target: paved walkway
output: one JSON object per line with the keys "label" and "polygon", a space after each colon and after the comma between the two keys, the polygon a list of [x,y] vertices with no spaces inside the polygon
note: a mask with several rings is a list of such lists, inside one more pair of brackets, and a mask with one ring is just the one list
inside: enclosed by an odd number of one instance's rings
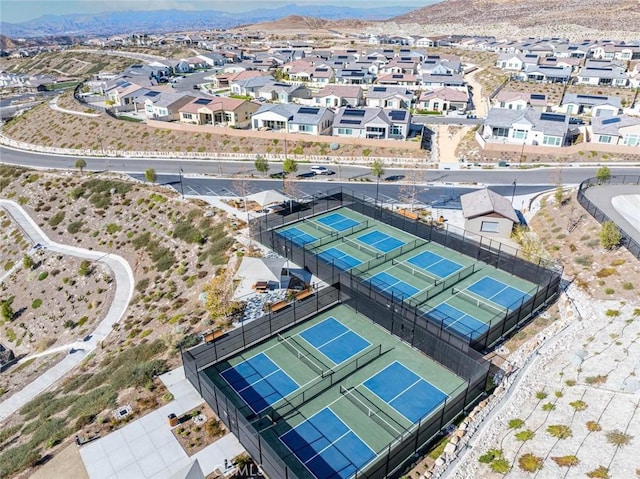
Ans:
{"label": "paved walkway", "polygon": [[[119,256],[97,251],[64,245],[51,241],[24,209],[15,202],[7,200],[0,199],[0,204],[22,229],[26,237],[36,244],[40,244],[45,248],[53,252],[104,263],[113,271],[116,288],[113,301],[107,313],[104,318],[86,340],[78,341],[65,346],[55,348],[51,351],[71,351],[62,361],[46,371],[39,377],[20,391],[0,403],[0,421],[12,414],[29,401],[52,386],[76,366],[108,336],[112,330],[112,325],[117,322],[124,316],[133,294],[135,281],[131,268],[126,260]],[[30,358],[26,357],[23,361]]]}
{"label": "paved walkway", "polygon": [[168,415],[172,413],[180,416],[191,411],[203,403],[203,399],[184,376],[184,370],[179,368],[159,377],[174,396],[173,401],[153,412],[102,438],[81,447],[80,453],[90,478],[95,479],[117,478],[122,479],[165,479],[187,467],[197,459],[204,476],[210,475],[217,468],[223,469],[225,458],[229,461],[245,451],[237,439],[233,434],[228,434],[189,458],[173,434],[168,422]]}
{"label": "paved walkway", "polygon": [[72,110],[65,109],[57,105],[58,95],[49,101],[49,105],[51,109],[64,113],[71,114],[79,116],[92,117],[99,117],[101,114],[83,112]]}

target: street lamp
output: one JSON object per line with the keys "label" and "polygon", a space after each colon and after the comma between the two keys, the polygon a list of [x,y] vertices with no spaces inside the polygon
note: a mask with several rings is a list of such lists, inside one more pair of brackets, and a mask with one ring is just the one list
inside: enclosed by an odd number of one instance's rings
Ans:
{"label": "street lamp", "polygon": [[182,168],[179,168],[180,190],[181,188],[181,199],[184,199],[183,180],[182,174],[183,172]]}
{"label": "street lamp", "polygon": [[514,200],[516,189],[517,184],[516,179],[514,179],[512,184],[513,186],[512,197],[511,202],[513,206]]}

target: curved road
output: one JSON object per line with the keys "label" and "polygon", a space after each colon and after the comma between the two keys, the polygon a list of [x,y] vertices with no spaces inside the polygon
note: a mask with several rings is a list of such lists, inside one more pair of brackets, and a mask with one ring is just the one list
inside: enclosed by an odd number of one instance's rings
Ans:
{"label": "curved road", "polygon": [[58,253],[104,263],[114,272],[114,279],[116,287],[112,303],[106,315],[93,332],[83,340],[45,352],[44,354],[69,350],[70,352],[64,359],[14,395],[0,403],[0,422],[8,417],[33,398],[53,385],[76,366],[107,337],[112,330],[112,325],[120,320],[124,316],[134,292],[134,277],[130,266],[124,258],[116,255],[61,244],[51,241],[22,207],[12,201],[0,199],[0,205],[19,225],[27,236],[36,244],[40,244],[48,250]]}

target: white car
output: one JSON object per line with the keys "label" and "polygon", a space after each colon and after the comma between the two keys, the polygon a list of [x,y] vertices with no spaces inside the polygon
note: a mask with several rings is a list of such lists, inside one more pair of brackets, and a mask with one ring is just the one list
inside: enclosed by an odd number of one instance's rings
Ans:
{"label": "white car", "polygon": [[309,171],[317,175],[330,175],[334,173],[333,171],[324,166],[312,166]]}

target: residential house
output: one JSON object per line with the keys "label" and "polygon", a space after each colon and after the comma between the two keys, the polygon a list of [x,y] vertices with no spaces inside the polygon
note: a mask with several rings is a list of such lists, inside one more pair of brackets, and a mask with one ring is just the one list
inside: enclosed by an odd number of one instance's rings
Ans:
{"label": "residential house", "polygon": [[223,73],[219,74],[212,78],[210,83],[214,89],[223,89],[230,88],[231,83],[252,78],[267,76],[273,78],[268,73],[259,71],[251,70],[242,71],[233,73]]}
{"label": "residential house", "polygon": [[438,55],[430,55],[417,66],[419,74],[460,74],[462,71],[462,65],[459,59],[442,58]]}
{"label": "residential house", "polygon": [[629,79],[625,69],[626,68],[611,64],[607,66],[597,67],[590,67],[586,66],[581,69],[576,76],[576,83],[584,85],[608,86],[621,87],[625,87],[629,84]]}
{"label": "residential house", "polygon": [[454,110],[463,112],[467,111],[469,98],[467,92],[447,87],[442,87],[434,90],[424,91],[421,95],[417,104],[417,108],[421,110],[435,111],[444,112]]}
{"label": "residential house", "polygon": [[253,113],[257,112],[261,105],[259,103],[225,97],[217,97],[213,99],[207,98],[197,98],[182,106],[179,110],[180,122],[201,125],[221,125],[239,128],[244,128],[251,125],[251,117]]}
{"label": "residential house", "polygon": [[252,130],[262,130],[266,129],[271,130],[282,131],[290,133],[301,133],[313,135],[330,135],[331,133],[334,115],[333,111],[327,108],[321,107],[312,107],[289,104],[263,104],[252,116]]}
{"label": "residential house", "polygon": [[422,74],[420,84],[429,90],[446,87],[463,90],[467,90],[466,82],[461,75],[448,73],[446,74]]}
{"label": "residential house", "polygon": [[376,107],[390,109],[410,109],[412,104],[414,95],[413,92],[404,87],[384,86],[372,86],[367,90],[366,101],[366,105],[370,107]]}
{"label": "residential house", "polygon": [[551,111],[551,107],[544,93],[530,92],[518,92],[506,90],[500,90],[491,100],[491,106],[497,108],[503,108],[517,110],[523,110],[530,107],[539,112],[547,112]]}
{"label": "residential house", "polygon": [[167,121],[180,120],[179,109],[194,99],[194,97],[185,93],[153,92],[158,94],[146,98],[144,102],[145,108],[145,113],[147,118]]}
{"label": "residential house", "polygon": [[615,96],[566,93],[562,101],[559,111],[572,115],[590,115],[594,117],[606,117],[615,116],[621,113],[622,107],[620,98]]}
{"label": "residential house", "polygon": [[504,70],[516,71],[520,71],[524,69],[524,59],[522,54],[503,53],[499,55],[497,60],[495,66]]}
{"label": "residential house", "polygon": [[378,72],[381,75],[398,74],[402,74],[415,75],[417,72],[417,67],[419,63],[419,59],[418,58],[406,60],[402,60],[398,58],[395,58],[387,63],[379,67]]}
{"label": "residential house", "polygon": [[483,188],[460,196],[462,212],[465,222],[464,229],[469,232],[492,238],[510,238],[514,225],[520,223],[511,201],[487,188]]}
{"label": "residential house", "polygon": [[257,88],[255,92],[255,98],[265,98],[270,101],[281,103],[289,103],[302,101],[311,99],[311,93],[310,89],[303,85],[298,85],[280,82],[271,82]]}
{"label": "residential house", "polygon": [[567,83],[571,77],[571,67],[536,65],[527,65],[522,73],[519,74],[517,78],[527,81],[553,83]]}
{"label": "residential house", "polygon": [[408,74],[387,74],[385,75],[381,75],[377,77],[376,83],[380,85],[392,85],[403,86],[411,88],[418,88],[418,80],[416,75]]}
{"label": "residential house", "polygon": [[357,69],[340,69],[336,71],[335,78],[335,83],[339,84],[356,85],[366,85],[371,84],[376,80],[376,76],[371,73],[367,70]]}
{"label": "residential house", "polygon": [[259,97],[258,90],[269,85],[276,83],[273,77],[269,75],[262,75],[246,78],[229,80],[230,89],[233,95],[242,96],[249,96],[253,98]]}
{"label": "residential house", "polygon": [[312,99],[300,102],[310,105],[329,107],[338,107],[345,106],[356,107],[363,104],[363,92],[360,86],[356,85],[341,85],[331,84],[326,86],[318,92],[312,93]]}
{"label": "residential house", "polygon": [[333,125],[333,136],[378,139],[406,139],[410,128],[410,113],[405,110],[386,110],[378,108],[370,108],[356,109],[347,107],[343,107],[336,112]]}
{"label": "residential house", "polygon": [[484,122],[481,135],[486,142],[495,142],[525,145],[537,145],[559,147],[566,145],[569,135],[569,115],[553,113],[540,113],[531,108],[520,110],[497,108],[491,108]]}
{"label": "residential house", "polygon": [[197,55],[197,57],[203,60],[208,67],[221,67],[228,63],[227,58],[223,54],[212,52],[208,52]]}
{"label": "residential house", "polygon": [[622,115],[613,117],[594,117],[589,128],[590,132],[591,142],[605,144],[631,146],[640,147],[640,118]]}
{"label": "residential house", "polygon": [[566,67],[570,67],[573,74],[579,70],[582,60],[582,59],[574,57],[544,57],[540,59],[539,65],[543,66]]}

